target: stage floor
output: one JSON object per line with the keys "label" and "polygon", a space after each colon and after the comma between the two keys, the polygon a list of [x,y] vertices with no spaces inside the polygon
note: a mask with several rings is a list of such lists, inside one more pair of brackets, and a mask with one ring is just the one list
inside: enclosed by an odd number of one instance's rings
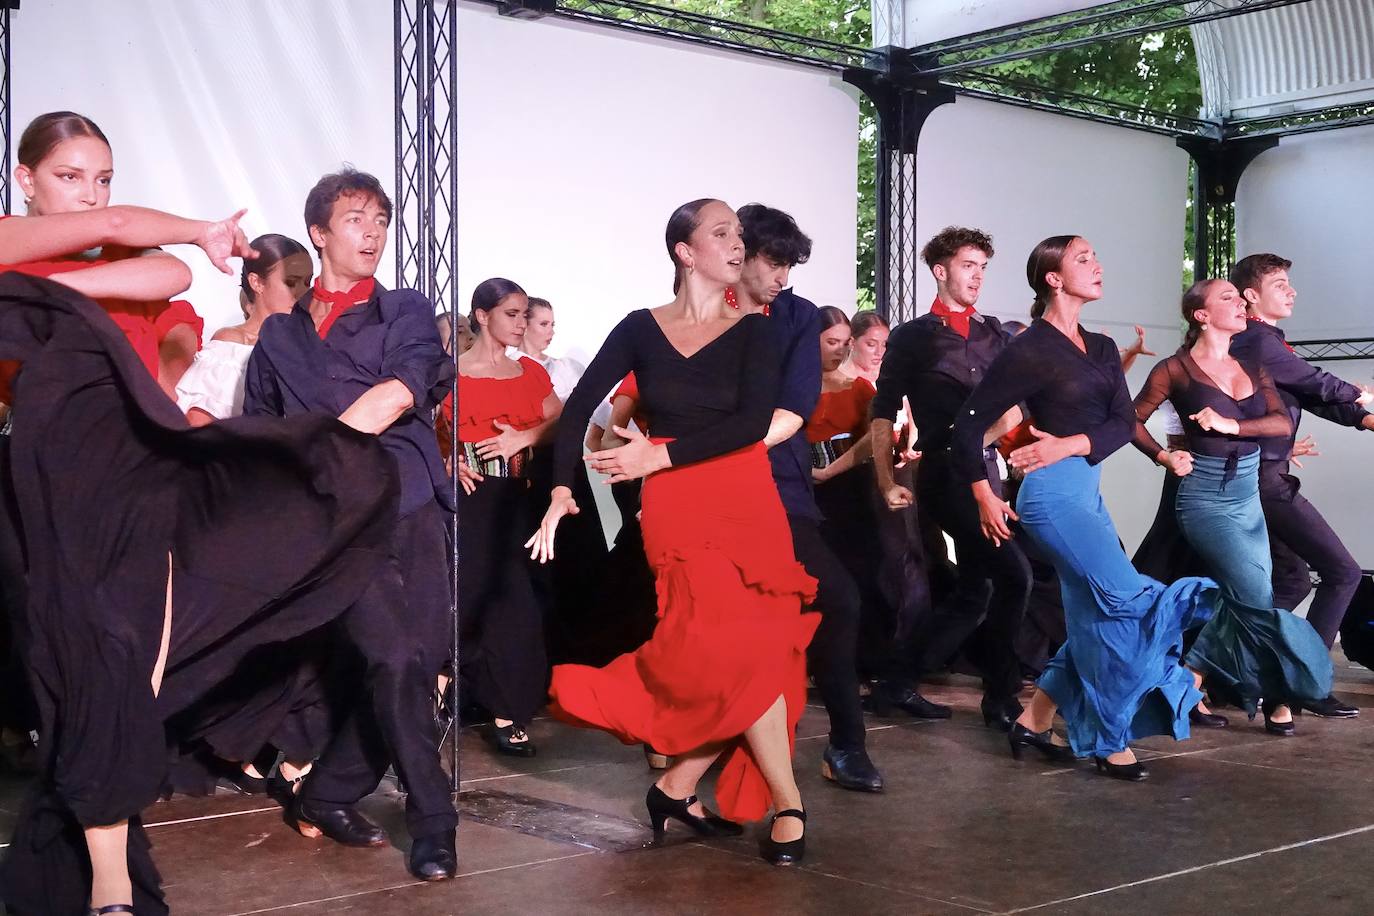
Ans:
{"label": "stage floor", "polygon": [[[664,846],[653,847],[641,799],[653,778],[640,753],[605,736],[540,720],[533,729],[541,753],[528,762],[497,758],[475,733],[464,734],[460,878],[430,886],[409,878],[399,849],[356,850],[302,838],[284,826],[275,805],[253,797],[177,798],[150,808],[146,818],[173,912],[201,916],[349,913],[413,914],[564,913],[773,913],[956,914],[1037,912],[1075,914],[1368,914],[1374,911],[1374,891],[1367,866],[1374,855],[1374,672],[1342,667],[1337,692],[1365,709],[1360,719],[1340,721],[1301,717],[1297,739],[1274,738],[1233,709],[1230,729],[1200,733],[1184,744],[1154,738],[1138,747],[1152,774],[1148,782],[1131,784],[1099,777],[1085,761],[1068,768],[1010,759],[1002,736],[982,727],[974,682],[959,677],[927,690],[929,696],[957,707],[951,722],[869,719],[869,748],[888,781],[884,795],[843,792],[819,777],[826,719],[819,707],[807,710],[795,759],[810,818],[806,864],[788,870],[758,860],[754,830],[735,840],[699,842],[672,826]],[[401,801],[389,782],[364,805],[405,846]],[[22,786],[0,781],[0,836],[8,836]]]}

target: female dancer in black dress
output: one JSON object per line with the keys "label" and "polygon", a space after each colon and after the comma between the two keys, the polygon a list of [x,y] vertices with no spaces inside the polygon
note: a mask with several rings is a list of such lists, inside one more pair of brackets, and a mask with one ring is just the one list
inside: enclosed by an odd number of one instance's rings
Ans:
{"label": "female dancer in black dress", "polygon": [[578,509],[569,487],[582,447],[582,430],[605,392],[634,370],[655,439],[631,433],[628,445],[592,456],[592,466],[617,480],[647,476],[643,491],[642,523],[646,550],[657,577],[660,622],[647,644],[599,669],[567,664],[553,669],[552,711],[565,721],[608,730],[625,742],[648,744],[676,759],[645,799],[656,832],[672,817],[706,836],[740,832],[738,826],[706,812],[695,797],[697,782],[721,753],[729,754],[715,789],[722,810],[732,820],[756,820],[775,807],[771,832],[760,844],[764,859],[788,865],[802,858],[804,814],[791,767],[790,746],[805,697],[805,652],[820,616],[801,612],[816,586],[793,555],[790,532],[762,441],[772,416],[781,364],[764,317],[728,307],[724,288],[739,282],[744,254],[741,223],[727,204],[707,199],[680,206],[668,223],[665,242],[675,267],[675,300],[661,308],[632,312],[614,329],[568,401],[556,448],[556,488],[540,528],[528,543],[537,558],[549,558],[560,518]]}
{"label": "female dancer in black dress", "polygon": [[[1182,314],[1189,327],[1182,349],[1156,365],[1135,402],[1137,419],[1136,447],[1179,479],[1176,498],[1177,525],[1230,600],[1223,602],[1185,655],[1185,663],[1253,714],[1262,697],[1267,731],[1284,737],[1295,733],[1287,702],[1318,702],[1330,694],[1332,667],[1326,647],[1308,621],[1273,606],[1272,567],[1268,536],[1258,490],[1259,439],[1290,435],[1292,423],[1271,379],[1261,366],[1244,364],[1228,354],[1232,337],[1247,328],[1245,301],[1227,280],[1204,280],[1193,285],[1182,298]],[[1162,449],[1143,424],[1166,398],[1180,411],[1190,451]]]}
{"label": "female dancer in black dress", "polygon": [[[1136,420],[1117,349],[1110,337],[1085,331],[1078,322],[1082,307],[1102,295],[1102,269],[1090,244],[1079,236],[1056,236],[1040,242],[1027,261],[1028,282],[1036,294],[1032,327],[1005,346],[965,405],[955,426],[952,450],[957,474],[972,485],[985,535],[997,544],[1011,537],[1007,519],[1019,519],[1023,530],[1053,561],[1063,589],[1067,640],[1040,677],[1035,694],[1008,736],[1014,757],[1031,745],[1055,760],[1092,755],[1100,772],[1135,781],[1148,775],[1129,747],[1130,740],[1154,734],[1188,737],[1188,713],[1201,697],[1191,673],[1180,664],[1182,631],[1209,618],[1217,598],[1215,584],[1205,579],[1184,579],[1167,588],[1137,573],[1127,558],[1099,493],[1100,462],[1133,438]],[[1013,451],[1009,462],[1026,472],[1014,512],[988,485],[981,449],[984,434],[1011,407],[1024,403],[1035,420],[1036,442]],[[1050,730],[1057,708],[1068,724],[1068,745]]]}
{"label": "female dancer in black dress", "polygon": [[[22,646],[42,717],[44,772],[19,821],[1,874],[4,903],[15,913],[133,912],[166,913],[137,814],[159,794],[167,764],[164,724],[232,676],[252,649],[310,632],[338,614],[368,582],[397,494],[388,460],[373,440],[324,416],[293,421],[234,420],[193,431],[153,376],[157,356],[136,351],[112,316],[119,302],[165,300],[185,288],[191,275],[185,265],[166,254],[110,259],[109,246],[138,250],[174,243],[195,243],[227,274],[227,258],[253,254],[236,221],[202,222],[135,207],[107,207],[108,147],[84,118],[60,112],[69,135],[21,175],[21,186],[40,203],[72,184],[78,208],[0,221],[0,260],[9,272],[0,278],[0,358],[20,365],[13,387],[12,477],[27,560]],[[103,245],[107,254],[91,261],[79,254]],[[23,273],[53,276],[58,282],[24,277]],[[86,295],[117,303],[101,308]],[[264,526],[265,517],[289,522]]]}

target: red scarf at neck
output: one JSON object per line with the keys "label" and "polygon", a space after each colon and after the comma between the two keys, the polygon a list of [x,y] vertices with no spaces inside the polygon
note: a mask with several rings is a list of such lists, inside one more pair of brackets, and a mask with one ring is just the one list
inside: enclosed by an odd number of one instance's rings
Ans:
{"label": "red scarf at neck", "polygon": [[967,340],[969,336],[970,323],[972,316],[976,313],[974,307],[969,307],[961,311],[954,311],[937,296],[931,308],[931,313],[944,319],[947,325],[962,337]]}
{"label": "red scarf at neck", "polygon": [[325,338],[339,316],[355,305],[370,300],[375,286],[375,278],[368,278],[359,282],[348,290],[335,292],[325,290],[321,284],[321,280],[317,278],[312,288],[313,299],[330,305],[329,311],[317,330],[321,338]]}

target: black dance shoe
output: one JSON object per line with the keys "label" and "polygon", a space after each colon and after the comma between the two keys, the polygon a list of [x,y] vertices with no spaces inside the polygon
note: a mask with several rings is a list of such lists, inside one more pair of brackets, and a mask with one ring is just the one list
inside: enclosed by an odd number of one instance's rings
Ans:
{"label": "black dance shoe", "polygon": [[[772,865],[785,866],[801,863],[805,852],[805,835],[793,841],[782,842],[774,841],[769,834],[760,839],[760,856]],[[784,817],[793,817],[806,824],[806,812],[795,809],[787,809],[774,815],[772,822]]]}
{"label": "black dance shoe", "polygon": [[[1265,702],[1262,709],[1266,732],[1281,737],[1294,737],[1296,733],[1295,722],[1291,719],[1287,722],[1275,722],[1271,717],[1271,704]],[[1272,706],[1283,705],[1277,703]]]}
{"label": "black dance shoe", "polygon": [[1213,713],[1203,713],[1195,706],[1188,714],[1188,719],[1191,724],[1200,728],[1215,729],[1229,727],[1229,719],[1225,716]]}
{"label": "black dance shoe", "polygon": [[829,744],[823,753],[821,772],[824,778],[835,783],[842,789],[875,793],[883,791],[884,784],[882,776],[868,756],[865,749],[844,750]]}
{"label": "black dance shoe", "polygon": [[387,839],[385,832],[352,807],[322,808],[296,797],[286,813],[289,825],[306,837],[315,838],[322,835],[343,845],[353,847],[377,847],[386,845]]}
{"label": "black dance shoe", "polygon": [[703,837],[739,836],[744,832],[740,824],[722,818],[703,807],[704,816],[698,817],[689,810],[699,799],[694,795],[681,800],[671,798],[656,785],[650,788],[646,797],[646,804],[656,840],[661,838],[666,830],[666,820],[671,818],[684,824]]}
{"label": "black dance shoe", "polygon": [[456,831],[451,829],[419,837],[414,838],[408,859],[408,869],[415,877],[425,881],[438,881],[454,878],[457,871],[456,840]]}
{"label": "black dance shoe", "polygon": [[506,726],[491,725],[490,738],[491,742],[498,751],[504,754],[527,758],[536,756],[537,749],[525,729],[517,724],[513,723]]}
{"label": "black dance shoe", "polygon": [[1009,732],[1015,722],[1023,712],[1023,708],[1018,700],[1013,697],[1004,697],[1000,698],[985,696],[981,702],[980,706],[984,722],[986,726],[1005,733]]}
{"label": "black dance shoe", "polygon": [[1322,718],[1351,718],[1358,717],[1359,713],[1358,707],[1345,704],[1332,695],[1321,700],[1304,702],[1295,706],[1293,710],[1296,714],[1305,711]]}
{"label": "black dance shoe", "polygon": [[874,689],[870,699],[874,713],[881,717],[890,717],[894,715],[894,710],[900,710],[916,718],[929,719],[950,719],[952,712],[949,706],[934,703],[921,696],[917,690],[909,687],[898,687],[880,683]]}
{"label": "black dance shoe", "polygon": [[1075,757],[1070,746],[1057,744],[1052,741],[1053,730],[1049,728],[1042,732],[1035,732],[1014,722],[1007,737],[1013,758],[1020,761],[1025,747],[1034,747],[1048,759],[1054,762],[1073,762]]}
{"label": "black dance shoe", "polygon": [[1141,781],[1147,779],[1149,774],[1144,765],[1138,760],[1128,764],[1116,764],[1109,761],[1104,757],[1094,756],[1094,761],[1097,771],[1109,777],[1129,781]]}

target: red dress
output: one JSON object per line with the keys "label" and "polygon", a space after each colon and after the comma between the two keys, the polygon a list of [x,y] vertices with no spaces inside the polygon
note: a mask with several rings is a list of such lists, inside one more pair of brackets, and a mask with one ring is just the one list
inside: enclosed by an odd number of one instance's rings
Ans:
{"label": "red dress", "polygon": [[[141,302],[121,300],[102,300],[98,302],[124,334],[143,364],[155,380],[159,375],[160,359],[159,352],[160,346],[172,329],[184,323],[195,328],[199,346],[203,337],[204,321],[195,312],[190,303],[182,300],[153,302]],[[121,248],[117,253],[112,248],[96,260],[57,259],[0,266],[0,272],[15,271],[31,276],[46,277],[106,264],[136,256],[136,252]],[[18,361],[0,361],[0,402],[12,403],[11,385],[19,367]]]}
{"label": "red dress", "polygon": [[[648,643],[600,668],[564,664],[553,668],[550,711],[563,722],[609,731],[626,744],[645,743],[668,755],[683,754],[713,743],[729,742],[714,794],[724,817],[738,821],[763,818],[772,800],[768,787],[741,736],[780,696],[784,698],[791,741],[805,704],[805,651],[821,618],[802,609],[815,598],[816,582],[795,559],[790,529],[773,480],[766,447],[754,437],[752,443],[699,461],[695,456],[646,477],[643,484],[641,522],[645,552],[656,579],[658,623]],[[776,364],[766,370],[754,356],[768,347],[768,326],[752,315],[689,359],[671,349],[648,310],[632,313],[614,330],[565,406],[555,468],[566,477],[580,450],[579,430],[603,392],[633,368],[644,390],[647,411],[658,428],[688,428],[672,415],[670,399],[713,404],[721,415],[716,430],[745,415],[761,436],[771,415],[777,383]],[[759,373],[758,379],[740,382],[741,368]]]}
{"label": "red dress", "polygon": [[876,395],[876,389],[866,378],[854,378],[847,388],[834,391],[821,391],[816,408],[806,426],[807,440],[813,443],[826,441],[840,435],[851,435],[857,438],[862,436],[867,425],[869,404]]}

